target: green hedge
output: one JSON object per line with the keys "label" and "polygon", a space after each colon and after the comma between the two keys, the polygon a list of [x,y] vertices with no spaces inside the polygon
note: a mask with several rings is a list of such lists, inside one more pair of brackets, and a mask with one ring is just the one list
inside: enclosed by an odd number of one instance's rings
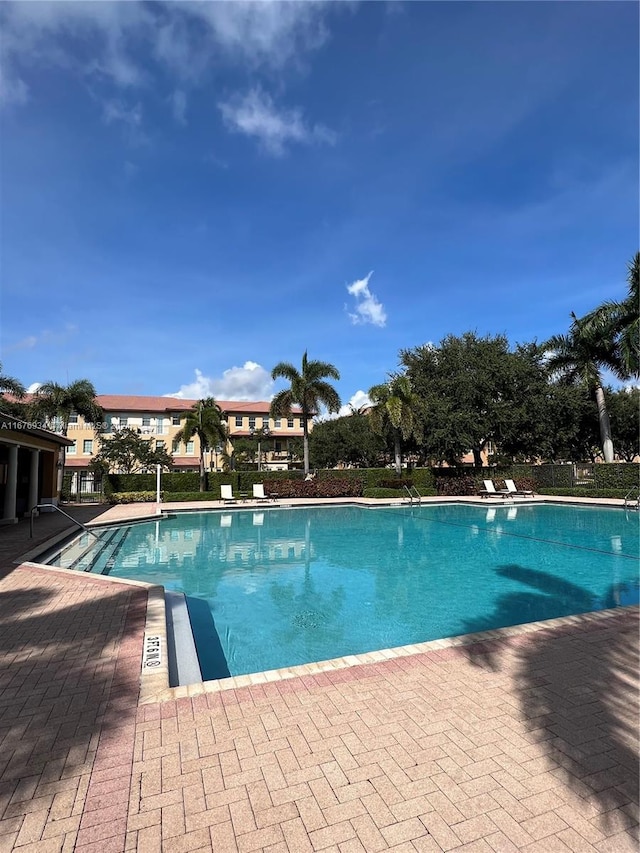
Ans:
{"label": "green hedge", "polygon": [[[395,488],[365,488],[363,495],[366,498],[381,499],[404,497],[408,499],[408,495],[405,493],[401,493]],[[436,490],[422,487],[417,489],[421,497],[430,496],[436,496]]]}
{"label": "green hedge", "polygon": [[[371,489],[388,489],[397,494],[403,491],[403,484],[410,483],[425,494],[433,493],[454,495],[477,494],[484,479],[493,479],[499,489],[506,478],[512,478],[520,488],[530,488],[539,493],[548,488],[565,490],[567,494],[575,494],[576,490],[572,488],[574,468],[570,465],[550,465],[513,464],[515,465],[481,468],[466,467],[404,469],[400,477],[390,468],[361,469],[319,470],[313,482],[317,484],[338,479],[350,483],[355,495]],[[303,471],[255,471],[213,472],[207,474],[208,499],[219,499],[221,484],[230,484],[234,492],[251,492],[253,483],[264,482],[266,491],[268,483],[304,482]],[[640,465],[636,463],[595,464],[593,487],[586,487],[592,495],[599,489],[627,491],[640,483]],[[111,493],[156,491],[156,473],[145,474],[111,474],[104,477],[104,491],[108,497]],[[162,473],[161,485],[164,493],[199,493],[199,476],[198,472],[180,473]]]}
{"label": "green hedge", "polygon": [[165,495],[164,500],[167,502],[204,501],[213,501],[219,498],[212,492],[198,492],[170,492]]}
{"label": "green hedge", "polygon": [[581,497],[590,498],[611,498],[624,499],[629,490],[623,489],[615,489],[577,488],[569,489],[542,487],[539,492],[539,494],[547,496]]}

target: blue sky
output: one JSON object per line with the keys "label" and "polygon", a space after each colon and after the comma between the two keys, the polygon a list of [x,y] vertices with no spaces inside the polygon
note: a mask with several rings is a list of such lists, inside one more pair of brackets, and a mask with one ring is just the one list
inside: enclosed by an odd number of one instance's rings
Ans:
{"label": "blue sky", "polygon": [[638,4],[629,2],[452,2],[1,3],[0,97],[2,106],[0,269],[2,286],[0,354],[4,371],[27,384],[90,378],[100,393],[201,395],[229,399],[269,399],[281,385],[270,382],[270,369],[282,359],[299,365],[303,354],[335,364],[342,374],[337,388],[345,406],[398,367],[398,350],[472,330],[483,335],[505,333],[513,345],[567,331],[571,316],[626,294],[626,266],[638,247]]}

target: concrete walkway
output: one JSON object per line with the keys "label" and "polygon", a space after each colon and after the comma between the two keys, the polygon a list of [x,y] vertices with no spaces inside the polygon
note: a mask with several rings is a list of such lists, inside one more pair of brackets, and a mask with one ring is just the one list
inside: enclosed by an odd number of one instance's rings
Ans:
{"label": "concrete walkway", "polygon": [[[144,705],[138,703],[147,591],[100,577],[13,565],[13,559],[31,549],[27,523],[0,531],[0,851],[141,851],[264,851],[269,853],[414,851],[527,851],[537,853],[637,850],[638,748],[638,608],[590,615],[576,622],[556,620],[540,631],[502,636],[489,643],[440,650],[331,672]],[[37,518],[35,542],[46,539],[67,523],[59,515]],[[84,507],[73,510],[85,521],[102,510]]]}

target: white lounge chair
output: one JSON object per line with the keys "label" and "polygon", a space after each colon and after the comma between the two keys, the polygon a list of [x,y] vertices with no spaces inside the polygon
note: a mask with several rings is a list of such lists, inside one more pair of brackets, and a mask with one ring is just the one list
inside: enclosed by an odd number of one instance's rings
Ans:
{"label": "white lounge chair", "polygon": [[488,479],[483,480],[484,485],[483,489],[479,490],[479,494],[483,497],[504,497],[504,492],[496,490],[492,479]]}
{"label": "white lounge chair", "polygon": [[268,502],[269,500],[264,491],[264,483],[253,483],[253,499],[259,502]]}
{"label": "white lounge chair", "polygon": [[531,490],[517,488],[513,479],[505,479],[505,483],[506,489],[503,491],[508,495],[531,496],[535,493]]}
{"label": "white lounge chair", "polygon": [[225,503],[237,503],[236,499],[233,497],[232,486],[229,484],[221,484],[220,488],[221,492],[221,500]]}

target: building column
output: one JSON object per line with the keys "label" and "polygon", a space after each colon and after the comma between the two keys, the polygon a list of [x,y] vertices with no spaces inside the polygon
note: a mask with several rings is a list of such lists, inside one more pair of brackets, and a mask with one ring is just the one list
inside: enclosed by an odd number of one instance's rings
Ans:
{"label": "building column", "polygon": [[3,515],[2,523],[16,523],[18,519],[16,515],[17,487],[18,461],[18,445],[8,445],[8,460],[7,479],[4,502]]}
{"label": "building column", "polygon": [[31,511],[38,503],[39,481],[39,471],[40,451],[37,449],[32,449],[30,459],[29,497],[28,498],[27,515],[29,515]]}

